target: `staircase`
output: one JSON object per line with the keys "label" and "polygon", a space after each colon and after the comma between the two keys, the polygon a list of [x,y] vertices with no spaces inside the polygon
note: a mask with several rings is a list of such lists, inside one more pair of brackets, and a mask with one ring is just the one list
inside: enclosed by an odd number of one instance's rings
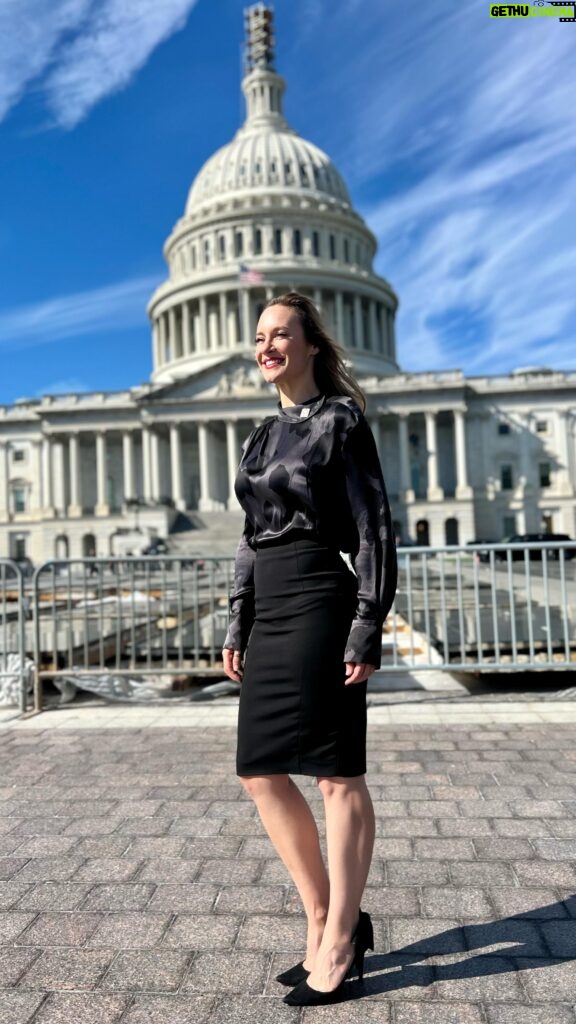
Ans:
{"label": "staircase", "polygon": [[167,539],[170,554],[208,557],[213,556],[234,555],[244,526],[244,513],[241,509],[229,511],[199,512],[195,510],[187,513],[180,513],[176,518]]}

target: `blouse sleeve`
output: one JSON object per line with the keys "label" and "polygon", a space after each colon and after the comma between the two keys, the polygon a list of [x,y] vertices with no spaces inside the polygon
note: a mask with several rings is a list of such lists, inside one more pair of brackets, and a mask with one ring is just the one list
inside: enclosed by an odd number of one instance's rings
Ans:
{"label": "blouse sleeve", "polygon": [[386,490],[374,437],[366,419],[362,417],[346,436],[343,446],[347,493],[352,519],[355,525],[355,534],[350,559],[358,580],[357,606],[344,654],[344,661],[370,664],[379,668],[381,664],[382,630],[385,619],[393,603],[397,582],[397,563],[395,542],[389,505]]}
{"label": "blouse sleeve", "polygon": [[254,621],[254,568],[255,550],[253,546],[254,527],[246,515],[244,529],[237,548],[235,558],[233,590],[229,598],[229,610],[230,614],[228,629],[223,647],[244,652]]}

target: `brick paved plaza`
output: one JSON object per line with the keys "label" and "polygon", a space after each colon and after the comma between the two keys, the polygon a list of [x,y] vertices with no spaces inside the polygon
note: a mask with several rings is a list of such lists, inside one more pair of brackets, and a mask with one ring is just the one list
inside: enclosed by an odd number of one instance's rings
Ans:
{"label": "brick paved plaza", "polygon": [[[234,772],[235,704],[162,709],[84,708],[52,711],[23,721],[3,711],[0,737],[0,1024],[212,1024],[331,1021],[393,1024],[576,1024],[576,703],[502,707],[492,713],[479,705],[477,714],[442,712],[442,702],[410,711],[407,720],[378,719],[379,707],[369,709],[369,781],[378,817],[375,856],[363,904],[375,921],[376,951],[368,953],[365,983],[349,982],[351,995],[362,992],[363,998],[331,1007],[303,1010],[286,1006],[274,974],[302,957],[305,925],[299,900]],[[313,779],[298,780],[321,818],[322,801]]]}

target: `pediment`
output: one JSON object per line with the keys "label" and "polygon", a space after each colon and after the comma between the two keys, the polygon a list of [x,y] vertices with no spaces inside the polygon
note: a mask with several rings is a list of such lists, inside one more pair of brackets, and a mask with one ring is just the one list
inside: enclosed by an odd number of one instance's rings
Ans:
{"label": "pediment", "polygon": [[263,396],[276,394],[274,387],[265,382],[253,359],[239,355],[227,357],[217,364],[203,369],[167,384],[159,385],[148,392],[144,400],[147,405],[161,402],[161,404],[184,401],[197,400]]}

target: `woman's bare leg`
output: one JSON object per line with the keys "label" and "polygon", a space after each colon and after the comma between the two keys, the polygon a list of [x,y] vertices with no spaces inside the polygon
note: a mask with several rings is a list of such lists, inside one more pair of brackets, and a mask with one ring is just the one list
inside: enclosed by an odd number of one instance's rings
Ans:
{"label": "woman's bare leg", "polygon": [[364,775],[350,778],[342,777],[318,778],[318,784],[324,797],[330,886],[330,898],[327,919],[322,939],[308,983],[314,988],[324,991],[333,990],[344,976],[351,961],[353,949],[350,939],[358,920],[359,908],[369,872],[374,847],[375,827],[374,810]]}
{"label": "woman's bare leg", "polygon": [[286,867],[300,895],[308,921],[307,950],[304,966],[311,971],[317,950],[321,940],[328,910],[330,889],[328,876],[321,852],[318,829],[310,807],[301,791],[287,774],[266,776],[240,776],[240,781],[255,803],[262,822],[275,848]]}

